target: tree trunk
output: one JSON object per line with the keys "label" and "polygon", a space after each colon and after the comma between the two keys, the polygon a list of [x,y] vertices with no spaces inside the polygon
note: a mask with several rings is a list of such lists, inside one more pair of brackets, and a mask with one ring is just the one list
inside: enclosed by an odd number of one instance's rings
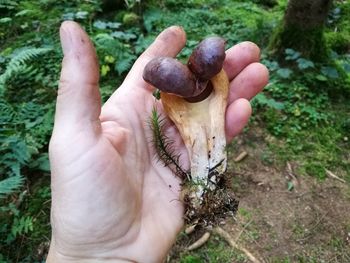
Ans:
{"label": "tree trunk", "polygon": [[290,48],[300,52],[304,58],[308,58],[314,61],[321,61],[327,59],[328,53],[325,43],[323,32],[324,26],[331,6],[332,0],[289,0],[286,12],[283,21],[272,37],[270,43],[269,48],[278,58],[282,59],[284,56],[284,52],[286,48]]}

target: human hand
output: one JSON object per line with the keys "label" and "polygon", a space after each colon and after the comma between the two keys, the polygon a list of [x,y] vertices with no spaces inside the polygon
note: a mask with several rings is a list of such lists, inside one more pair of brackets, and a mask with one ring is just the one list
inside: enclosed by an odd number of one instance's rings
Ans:
{"label": "human hand", "polygon": [[[57,100],[54,131],[50,143],[50,159],[52,175],[52,207],[51,211],[52,239],[47,262],[96,262],[103,261],[160,262],[166,255],[183,225],[183,204],[179,201],[180,191],[180,182],[171,171],[155,158],[155,149],[150,142],[151,134],[148,124],[148,120],[155,103],[161,109],[160,103],[156,101],[152,95],[153,88],[142,79],[143,68],[151,58],[159,56],[176,56],[185,45],[186,37],[184,31],[178,27],[171,27],[162,32],[153,43],[137,60],[123,83],[101,108],[100,96],[98,87],[99,69],[94,48],[86,33],[75,22],[64,22],[60,31],[64,57]],[[251,114],[250,99],[258,93],[268,82],[268,73],[266,67],[258,63],[260,52],[256,44],[244,42],[228,49],[224,66],[230,80],[230,91],[226,117],[226,132],[228,142],[244,128]],[[180,137],[173,126],[169,124],[166,131],[168,136],[175,139],[177,150],[182,153],[181,163],[188,167],[188,158]]]}

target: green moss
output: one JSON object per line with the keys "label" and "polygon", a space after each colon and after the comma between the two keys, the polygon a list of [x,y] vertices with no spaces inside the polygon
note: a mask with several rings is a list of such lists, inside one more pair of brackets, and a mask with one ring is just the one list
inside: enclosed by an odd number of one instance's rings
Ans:
{"label": "green moss", "polygon": [[272,54],[276,57],[281,61],[284,57],[284,53],[286,48],[290,48],[302,53],[302,57],[307,58],[315,62],[319,62],[326,61],[329,57],[329,50],[327,47],[323,33],[324,31],[323,27],[310,29],[304,29],[297,26],[285,26],[283,22],[276,30],[273,34],[270,41],[268,48]]}
{"label": "green moss", "polygon": [[139,19],[140,19],[138,15],[134,13],[126,13],[125,15],[124,13],[123,19],[123,21],[122,19],[124,25],[133,26],[137,25],[139,21]]}
{"label": "green moss", "polygon": [[304,166],[305,172],[309,175],[317,178],[322,180],[326,178],[325,167],[324,169],[323,164],[316,162],[312,162],[308,163]]}
{"label": "green moss", "polygon": [[327,32],[325,35],[327,46],[331,49],[335,51],[339,54],[341,54],[346,53],[349,49],[350,51],[350,33],[344,32],[345,33],[331,32]]}
{"label": "green moss", "polygon": [[350,23],[349,16],[348,16],[350,13],[350,1],[344,1],[339,3],[338,2],[339,7],[341,10],[341,15],[340,19],[337,24],[337,25],[339,32],[350,32]]}
{"label": "green moss", "polygon": [[328,29],[325,35],[327,44],[331,49],[335,51],[339,54],[344,54],[350,51],[350,21],[347,14],[350,13],[350,1],[339,2],[341,1],[335,3],[334,10],[338,10],[339,13],[334,14],[334,12],[331,12],[331,17],[332,19],[328,26],[327,25]]}
{"label": "green moss", "polygon": [[209,262],[225,263],[228,262],[246,262],[247,258],[242,252],[232,248],[227,244],[222,239],[215,235],[212,235],[208,242],[203,246],[196,250],[192,252],[185,252],[180,254],[180,262],[186,263]]}
{"label": "green moss", "polygon": [[182,258],[180,262],[183,263],[201,263],[202,261],[200,257],[191,255],[187,255],[189,256],[184,256],[186,257]]}
{"label": "green moss", "polygon": [[[332,115],[331,120],[325,124],[309,125],[306,129],[298,130],[298,120],[300,117],[295,117],[289,116],[288,118],[281,116],[281,120],[269,119],[265,122],[272,126],[275,121],[277,127],[283,132],[281,136],[286,138],[284,143],[276,142],[269,143],[270,150],[277,155],[277,163],[283,166],[286,162],[295,161],[299,163],[298,174],[312,176],[322,180],[326,177],[325,169],[336,171],[338,170],[340,174],[349,174],[350,170],[350,166],[346,161],[347,150],[349,146],[348,142],[343,139],[346,135],[346,131],[342,130],[340,126],[346,118],[347,109],[339,107],[337,109],[328,109]],[[344,179],[350,182],[350,177],[345,176]],[[266,119],[271,115],[265,115]]]}

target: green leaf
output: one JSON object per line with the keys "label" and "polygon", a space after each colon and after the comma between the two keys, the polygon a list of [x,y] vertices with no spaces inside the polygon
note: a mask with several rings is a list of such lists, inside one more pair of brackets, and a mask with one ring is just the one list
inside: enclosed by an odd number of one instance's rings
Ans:
{"label": "green leaf", "polygon": [[102,65],[101,68],[101,76],[103,77],[107,75],[110,70],[110,69],[109,65]]}
{"label": "green leaf", "polygon": [[93,23],[93,26],[99,29],[100,29],[104,30],[108,28],[111,29],[118,29],[121,25],[121,23],[115,22],[106,22],[99,20],[98,20]]}
{"label": "green leaf", "polygon": [[23,69],[23,68],[29,60],[31,60],[39,56],[49,52],[53,49],[51,48],[33,48],[29,47],[31,48],[27,48],[16,50],[18,53],[13,52],[15,54],[12,58],[10,62],[8,64],[4,73],[0,75],[0,84],[5,84],[8,79],[18,72]]}
{"label": "green leaf", "polygon": [[265,60],[262,63],[266,66],[267,66],[270,71],[274,71],[279,69],[280,67],[277,61],[273,61]]}
{"label": "green leaf", "polygon": [[339,77],[339,74],[337,70],[333,67],[332,67],[326,66],[328,67],[322,67],[321,72],[326,76],[330,78],[331,78],[335,79]]}
{"label": "green leaf", "polygon": [[124,60],[119,60],[115,65],[115,69],[118,73],[119,75],[127,71],[131,67],[132,63],[133,60],[131,59],[122,59]]}
{"label": "green leaf", "polygon": [[23,10],[22,10],[14,15],[17,17],[22,16],[24,16],[28,14],[33,13],[33,10],[27,9]]}
{"label": "green leaf", "polygon": [[314,68],[314,63],[311,61],[303,58],[299,58],[298,60],[297,58],[298,68],[302,70],[310,68]]}
{"label": "green leaf", "polygon": [[292,191],[294,189],[294,185],[293,182],[289,181],[287,184],[287,189],[288,191]]}
{"label": "green leaf", "polygon": [[345,71],[345,72],[350,73],[350,64],[349,63],[345,63],[344,62],[343,67]]}
{"label": "green leaf", "polygon": [[16,1],[10,0],[0,0],[0,8],[4,8],[10,10],[14,9],[18,4]]}
{"label": "green leaf", "polygon": [[162,11],[160,9],[152,8],[154,9],[147,10],[144,14],[143,18],[144,22],[144,26],[147,32],[151,32],[153,28],[153,25],[161,19],[162,15]]}
{"label": "green leaf", "polygon": [[316,76],[316,79],[320,81],[326,81],[329,79],[323,75],[320,74]]}
{"label": "green leaf", "polygon": [[93,25],[95,27],[98,29],[106,29],[107,27],[107,23],[99,20],[98,20],[94,22]]}
{"label": "green leaf", "polygon": [[87,18],[89,13],[86,11],[80,11],[76,13],[75,16],[76,19],[85,19]]}
{"label": "green leaf", "polygon": [[259,104],[267,106],[271,108],[273,108],[277,110],[283,110],[285,107],[284,103],[278,102],[275,100],[271,98],[267,98],[263,93],[259,93],[254,99],[254,101],[258,102]]}
{"label": "green leaf", "polygon": [[113,29],[118,29],[121,25],[121,23],[117,22],[108,22],[107,25],[108,28]]}
{"label": "green leaf", "polygon": [[12,235],[15,237],[19,235],[25,234],[29,232],[33,231],[33,217],[31,216],[24,216],[20,218],[17,218],[17,216],[14,220],[11,231]]}
{"label": "green leaf", "polygon": [[125,40],[128,41],[132,39],[136,39],[138,37],[135,34],[122,32],[123,31],[115,31],[110,34],[111,36],[116,38],[119,39]]}
{"label": "green leaf", "polygon": [[24,179],[22,176],[12,176],[8,178],[1,181],[0,182],[0,198],[4,198],[5,196],[13,193],[16,191],[23,185]]}
{"label": "green leaf", "polygon": [[293,71],[287,68],[281,68],[276,72],[281,78],[288,79],[290,77],[293,72]]}
{"label": "green leaf", "polygon": [[75,16],[75,14],[71,12],[63,14],[62,18],[64,19],[62,20],[74,20]]}
{"label": "green leaf", "polygon": [[50,164],[49,160],[48,155],[47,153],[42,153],[44,154],[41,154],[39,158],[38,158],[34,161],[29,164],[29,167],[32,169],[37,169],[46,172],[50,172]]}
{"label": "green leaf", "polygon": [[296,52],[292,49],[290,48],[286,48],[288,49],[285,49],[285,54],[288,55],[292,55]]}
{"label": "green leaf", "polygon": [[0,24],[1,23],[3,24],[8,23],[12,21],[12,18],[8,17],[4,17],[6,18],[1,18],[0,20]]}
{"label": "green leaf", "polygon": [[292,49],[287,48],[286,50],[285,48],[286,60],[294,60],[298,59],[301,55],[301,53],[296,51]]}

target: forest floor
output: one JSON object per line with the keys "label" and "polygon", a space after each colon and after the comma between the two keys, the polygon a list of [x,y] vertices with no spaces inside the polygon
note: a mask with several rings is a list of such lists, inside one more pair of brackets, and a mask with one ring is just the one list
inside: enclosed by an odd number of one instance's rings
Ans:
{"label": "forest floor", "polygon": [[[264,156],[268,149],[268,143],[272,138],[266,135],[263,130],[256,127],[236,138],[236,142],[229,147],[229,171],[232,175],[233,190],[240,202],[238,213],[232,218],[228,218],[221,227],[230,234],[240,248],[247,249],[259,262],[350,262],[350,191],[349,184],[330,177],[322,181],[311,176],[301,176],[294,172],[297,163],[290,162],[286,167],[280,167],[266,163]],[[214,232],[208,243],[194,252],[188,252],[187,247],[203,233],[182,234],[170,255],[167,262],[250,262],[247,256],[242,250],[234,249],[227,244],[224,239]],[[234,161],[238,154],[244,151],[249,154],[239,163]]]}
{"label": "forest floor", "polygon": [[[181,25],[187,33],[188,43],[177,58],[185,62],[198,41],[209,35],[218,35],[227,39],[227,47],[248,40],[258,44],[262,51],[262,62],[270,70],[270,82],[263,92],[252,100],[254,114],[248,127],[229,147],[228,174],[232,179],[232,190],[240,202],[237,213],[223,222],[221,226],[237,244],[233,249],[222,236],[213,231],[207,243],[197,250],[187,251],[188,246],[202,235],[204,230],[195,232],[190,235],[181,232],[177,242],[167,258],[167,262],[195,263],[200,262],[249,262],[247,250],[261,262],[282,263],[298,262],[305,263],[350,262],[350,64],[349,21],[350,1],[335,1],[327,21],[324,34],[330,53],[330,61],[322,62],[310,61],[299,52],[287,47],[285,51],[285,58],[280,62],[270,55],[268,48],[271,36],[282,20],[288,1],[278,0],[273,7],[264,5],[269,1],[247,0],[200,0],[182,1],[178,0],[156,1],[148,4],[144,1],[124,1],[146,3],[139,6],[102,7],[102,1],[66,1],[0,0],[0,92],[0,122],[4,127],[0,127],[0,181],[8,177],[17,178],[18,183],[0,203],[0,262],[44,262],[49,245],[51,229],[49,220],[51,195],[50,182],[50,170],[47,149],[52,130],[55,100],[62,56],[58,35],[59,26],[63,20],[75,20],[85,28],[95,45],[101,68],[101,94],[104,102],[122,81],[135,60],[164,28],[176,24]],[[248,155],[239,162],[234,161],[244,150]],[[326,168],[341,179],[336,179],[326,174]],[[1,79],[8,79],[3,84]]]}

